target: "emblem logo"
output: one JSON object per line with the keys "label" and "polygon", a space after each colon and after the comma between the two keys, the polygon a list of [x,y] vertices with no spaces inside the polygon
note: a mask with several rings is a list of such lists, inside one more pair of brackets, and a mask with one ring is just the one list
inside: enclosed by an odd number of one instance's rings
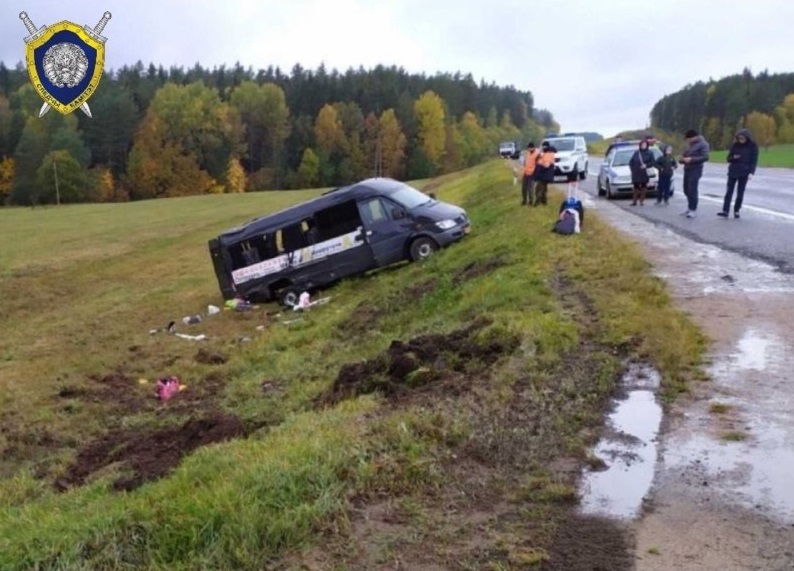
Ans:
{"label": "emblem logo", "polygon": [[87,101],[95,93],[103,72],[106,39],[101,34],[111,17],[111,12],[105,12],[99,22],[93,29],[86,25],[81,28],[72,22],[66,21],[37,29],[25,11],[19,15],[30,35],[23,39],[26,45],[26,64],[32,84],[44,101],[39,113],[40,118],[53,108],[65,115],[79,108],[89,117],[92,116]]}

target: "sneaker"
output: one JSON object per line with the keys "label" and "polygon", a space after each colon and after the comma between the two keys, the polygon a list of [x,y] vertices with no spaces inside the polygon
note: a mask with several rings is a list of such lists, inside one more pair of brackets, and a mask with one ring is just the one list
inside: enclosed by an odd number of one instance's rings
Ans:
{"label": "sneaker", "polygon": [[724,218],[727,218],[728,216],[728,212],[722,211],[721,211],[717,213],[717,216]]}
{"label": "sneaker", "polygon": [[[740,216],[739,212],[734,212],[734,218],[739,220]],[[727,217],[727,214],[726,215]]]}
{"label": "sneaker", "polygon": [[689,211],[686,215],[687,218],[695,218],[696,216],[696,212],[694,211]]}
{"label": "sneaker", "polygon": [[682,211],[681,216],[689,216],[691,211],[689,210],[687,210],[683,212]]}

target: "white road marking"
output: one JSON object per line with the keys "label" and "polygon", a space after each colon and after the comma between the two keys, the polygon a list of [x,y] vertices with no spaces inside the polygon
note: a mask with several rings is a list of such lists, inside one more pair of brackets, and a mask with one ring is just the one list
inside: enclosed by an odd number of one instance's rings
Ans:
{"label": "white road marking", "polygon": [[[744,204],[741,210],[747,210],[763,214],[770,216],[784,219],[790,221],[794,221],[794,215],[761,207]],[[721,198],[701,194],[699,198],[714,203],[723,204],[724,200]]]}

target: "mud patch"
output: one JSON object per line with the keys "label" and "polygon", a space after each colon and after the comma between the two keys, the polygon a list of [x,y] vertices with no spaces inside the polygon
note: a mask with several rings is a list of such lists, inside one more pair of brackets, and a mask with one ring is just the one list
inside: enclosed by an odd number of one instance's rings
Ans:
{"label": "mud patch", "polygon": [[500,268],[510,264],[503,256],[498,256],[488,260],[479,260],[471,262],[455,274],[452,281],[453,285],[458,286],[465,282],[490,273]]}
{"label": "mud patch", "polygon": [[539,568],[543,571],[627,571],[633,568],[633,558],[627,532],[611,520],[594,517],[585,517],[572,515],[560,524],[554,535],[548,558]]}
{"label": "mud patch", "polygon": [[237,417],[216,413],[201,418],[191,419],[180,426],[154,430],[143,428],[115,431],[110,433],[80,450],[74,462],[55,483],[55,488],[60,491],[84,484],[91,475],[113,465],[119,467],[124,474],[113,482],[113,489],[118,491],[134,489],[147,482],[164,477],[174,469],[185,455],[200,447],[245,436],[251,431]]}
{"label": "mud patch", "polygon": [[438,282],[434,279],[430,279],[416,284],[405,289],[406,297],[413,298],[417,298],[429,293],[436,289]]}
{"label": "mud patch", "polygon": [[477,334],[491,323],[481,318],[465,328],[446,334],[434,334],[419,336],[407,342],[393,341],[388,349],[373,359],[358,363],[352,363],[342,366],[330,390],[318,400],[318,405],[327,406],[365,394],[379,393],[391,400],[398,400],[416,390],[433,385],[441,385],[452,394],[459,394],[467,389],[474,375],[482,372],[504,355],[513,352],[518,346],[519,340],[516,335],[508,334],[492,336],[482,340],[477,339]]}
{"label": "mud patch", "polygon": [[227,357],[219,352],[214,352],[205,348],[200,348],[194,357],[195,361],[202,364],[213,365],[219,365],[227,363]]}

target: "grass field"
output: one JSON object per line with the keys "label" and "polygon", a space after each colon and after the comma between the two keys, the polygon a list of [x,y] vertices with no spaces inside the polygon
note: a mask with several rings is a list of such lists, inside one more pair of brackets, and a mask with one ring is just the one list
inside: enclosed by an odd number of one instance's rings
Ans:
{"label": "grass field", "polygon": [[[759,159],[758,163],[760,167],[794,168],[794,144],[785,144],[783,145],[774,145],[767,148],[759,148]],[[710,159],[712,162],[727,163],[727,150],[718,150],[711,153]]]}
{"label": "grass field", "polygon": [[[672,308],[664,288],[635,248],[588,212],[582,235],[562,238],[548,231],[557,206],[521,209],[510,171],[496,161],[431,183],[440,199],[465,206],[473,221],[473,234],[424,263],[399,266],[345,282],[325,293],[332,300],[296,318],[267,305],[248,312],[224,311],[192,326],[181,325],[181,316],[204,312],[208,304],[222,305],[205,243],[219,231],[316,194],[310,191],[195,197],[124,204],[0,210],[0,314],[5,329],[0,344],[0,570],[376,569],[399,563],[403,568],[524,569],[540,563],[547,569],[630,568],[621,530],[572,517],[577,475],[597,437],[607,405],[627,360],[646,360],[661,370],[666,395],[671,399],[697,377],[705,340],[687,318]],[[177,374],[189,388],[164,404],[153,398],[153,379]],[[148,330],[163,327],[175,318],[180,332],[207,334],[208,341],[196,342]],[[614,548],[597,552],[586,545],[589,539]]]}

